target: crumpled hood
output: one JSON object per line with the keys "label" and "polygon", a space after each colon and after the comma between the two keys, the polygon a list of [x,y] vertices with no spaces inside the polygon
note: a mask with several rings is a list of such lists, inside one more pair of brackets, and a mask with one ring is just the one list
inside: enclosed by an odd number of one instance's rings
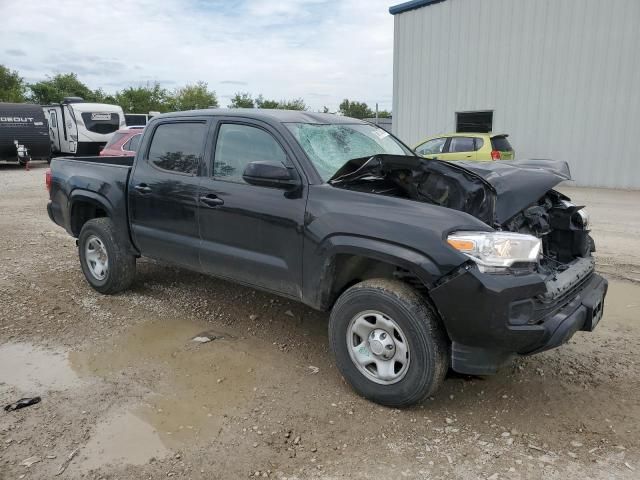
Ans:
{"label": "crumpled hood", "polygon": [[[382,154],[349,160],[328,182],[333,185],[344,186],[371,176],[388,179],[402,190],[408,198],[435,204],[469,213],[491,226],[501,225],[526,208],[540,199],[550,190],[563,181],[571,179],[568,165],[565,161],[542,160],[533,159],[529,160],[481,162],[455,161],[449,162],[407,155],[389,155]],[[410,177],[401,173],[407,171],[412,172]]]}
{"label": "crumpled hood", "polygon": [[521,211],[544,196],[549,191],[563,181],[570,180],[571,176],[567,162],[541,159],[529,159],[514,161],[476,162],[461,161],[451,162],[479,176],[493,188],[496,194],[495,211],[495,219],[497,223],[502,224]]}

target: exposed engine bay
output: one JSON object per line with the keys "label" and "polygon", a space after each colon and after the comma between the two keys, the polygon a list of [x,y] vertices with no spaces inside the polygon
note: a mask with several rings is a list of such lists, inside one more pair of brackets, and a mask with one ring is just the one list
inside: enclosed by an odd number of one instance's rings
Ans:
{"label": "exposed engine bay", "polygon": [[368,158],[355,159],[346,163],[328,182],[335,186],[363,192],[400,197],[432,204],[465,212],[479,219],[496,230],[528,234],[542,239],[542,255],[539,265],[540,273],[549,274],[565,270],[568,264],[579,258],[589,257],[595,249],[594,243],[589,234],[588,216],[582,206],[573,205],[567,197],[553,189],[559,182],[571,179],[567,163],[547,160],[536,160],[501,162],[446,162],[409,156],[378,155]]}

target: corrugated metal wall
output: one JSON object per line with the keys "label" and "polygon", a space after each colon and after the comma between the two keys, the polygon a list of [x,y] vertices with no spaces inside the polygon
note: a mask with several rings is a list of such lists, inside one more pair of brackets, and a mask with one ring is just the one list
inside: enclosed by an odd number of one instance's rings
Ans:
{"label": "corrugated metal wall", "polygon": [[425,137],[455,130],[455,112],[494,110],[493,131],[508,133],[519,158],[550,158],[569,161],[576,185],[640,189],[640,0],[447,0],[440,3],[395,15],[393,117],[395,134],[412,146]]}

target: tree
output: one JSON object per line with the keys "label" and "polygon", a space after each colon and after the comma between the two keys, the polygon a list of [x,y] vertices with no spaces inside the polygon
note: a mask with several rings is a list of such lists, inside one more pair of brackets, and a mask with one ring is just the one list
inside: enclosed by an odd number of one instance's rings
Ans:
{"label": "tree", "polygon": [[279,102],[274,100],[268,100],[264,99],[263,95],[261,94],[256,98],[255,103],[257,107],[257,108],[264,109],[278,109],[279,107]]}
{"label": "tree", "polygon": [[114,95],[108,94],[105,92],[100,88],[99,88],[93,92],[94,96],[94,101],[99,103],[114,104],[118,104]]}
{"label": "tree", "polygon": [[351,101],[345,98],[341,104],[340,103],[339,110],[343,115],[359,119],[375,117],[375,113],[369,108],[367,104],[363,102]]}
{"label": "tree", "polygon": [[193,85],[187,85],[175,91],[171,100],[172,106],[172,110],[178,111],[207,108],[212,107],[217,108],[219,105],[215,91],[208,90],[208,83],[200,81]]}
{"label": "tree", "polygon": [[256,108],[269,109],[276,109],[299,110],[306,110],[307,107],[303,99],[301,98],[290,100],[283,100],[277,101],[264,99],[261,93],[255,100]]}
{"label": "tree", "polygon": [[278,108],[282,109],[293,110],[301,110],[299,111],[307,110],[307,107],[305,103],[302,98],[299,98],[291,100],[282,100],[279,104]]}
{"label": "tree", "polygon": [[172,99],[169,95],[166,89],[162,88],[157,81],[153,84],[147,84],[146,86],[132,87],[116,92],[115,97],[115,103],[121,106],[125,112],[132,113],[146,113],[153,111],[165,112],[170,111],[172,104]]}
{"label": "tree", "polygon": [[246,92],[237,92],[231,100],[231,103],[227,106],[230,108],[254,108],[254,101],[250,93]]}
{"label": "tree", "polygon": [[3,65],[0,65],[0,101],[5,102],[20,103],[25,101],[25,93],[26,89],[24,81],[17,71],[12,71]]}
{"label": "tree", "polygon": [[80,97],[89,102],[96,101],[96,94],[86,85],[80,81],[75,73],[66,73],[64,74],[58,74],[45,80],[28,85],[29,90],[31,91],[30,100],[39,104],[48,104],[61,102],[64,98],[73,96]]}
{"label": "tree", "polygon": [[[392,113],[388,111],[384,110],[379,110],[378,113],[378,118],[390,118],[392,117]],[[374,111],[374,115],[375,117],[375,113]]]}

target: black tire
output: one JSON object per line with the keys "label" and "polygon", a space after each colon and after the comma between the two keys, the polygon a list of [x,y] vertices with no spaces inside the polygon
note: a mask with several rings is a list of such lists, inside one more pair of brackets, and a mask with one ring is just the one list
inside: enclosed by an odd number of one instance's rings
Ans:
{"label": "black tire", "polygon": [[[434,394],[442,384],[449,367],[449,343],[436,314],[423,297],[407,284],[395,280],[373,279],[356,284],[344,292],[339,298],[332,309],[329,325],[329,337],[330,345],[336,359],[337,367],[345,378],[359,394],[372,401],[386,406],[403,407],[417,403]],[[377,311],[392,319],[402,330],[409,348],[409,362],[403,377],[394,384],[380,384],[370,379],[356,366],[349,353],[347,330],[352,320],[362,313],[371,310]]]}
{"label": "black tire", "polygon": [[[128,254],[118,241],[118,237],[112,221],[108,218],[104,217],[87,221],[82,228],[78,240],[79,255],[82,270],[88,282],[94,289],[103,294],[114,294],[129,288],[135,278],[136,264],[135,256]],[[108,266],[104,278],[98,278],[92,273],[86,258],[87,241],[96,236],[105,247],[108,260]]]}

